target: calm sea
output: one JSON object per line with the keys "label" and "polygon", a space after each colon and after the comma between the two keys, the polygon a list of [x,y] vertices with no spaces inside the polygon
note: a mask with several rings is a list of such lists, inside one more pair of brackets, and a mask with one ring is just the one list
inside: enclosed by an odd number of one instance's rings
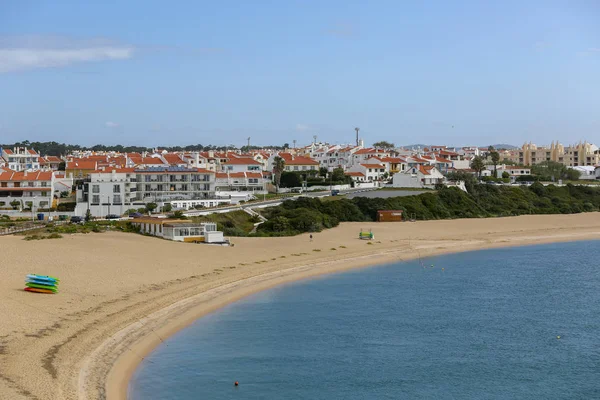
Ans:
{"label": "calm sea", "polygon": [[134,400],[151,399],[474,399],[600,399],[600,242],[592,241],[463,253],[424,260],[425,268],[417,261],[377,267],[286,285],[251,296],[203,318],[169,339],[141,364],[130,385],[130,398]]}

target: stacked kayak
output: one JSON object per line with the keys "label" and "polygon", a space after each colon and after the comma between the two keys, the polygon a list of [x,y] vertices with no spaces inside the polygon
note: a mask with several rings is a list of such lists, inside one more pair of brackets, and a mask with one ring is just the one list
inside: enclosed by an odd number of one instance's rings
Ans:
{"label": "stacked kayak", "polygon": [[25,291],[38,293],[53,294],[58,293],[58,285],[60,280],[56,277],[32,274],[27,275],[25,283],[26,285]]}

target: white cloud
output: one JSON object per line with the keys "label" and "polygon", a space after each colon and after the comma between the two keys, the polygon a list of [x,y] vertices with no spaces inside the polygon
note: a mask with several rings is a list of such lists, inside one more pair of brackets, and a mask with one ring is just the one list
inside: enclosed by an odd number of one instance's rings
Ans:
{"label": "white cloud", "polygon": [[600,48],[589,48],[588,51],[593,52],[600,52]]}
{"label": "white cloud", "polygon": [[107,121],[105,124],[106,127],[111,128],[116,128],[120,126],[118,123],[110,121]]}
{"label": "white cloud", "polygon": [[22,37],[10,37],[0,38],[0,73],[14,72],[42,68],[63,67],[78,63],[128,59],[133,57],[134,47],[112,43],[104,39],[81,40],[63,37],[41,36],[24,36]]}

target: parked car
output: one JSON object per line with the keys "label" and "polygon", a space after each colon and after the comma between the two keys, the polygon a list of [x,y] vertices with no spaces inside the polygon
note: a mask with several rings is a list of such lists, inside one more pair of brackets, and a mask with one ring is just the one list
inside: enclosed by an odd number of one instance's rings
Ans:
{"label": "parked car", "polygon": [[106,215],[105,219],[110,220],[116,219],[120,219],[120,216],[118,215],[112,214],[108,214],[110,215]]}
{"label": "parked car", "polygon": [[83,217],[79,216],[72,216],[70,219],[70,223],[81,223],[85,222],[85,219]]}

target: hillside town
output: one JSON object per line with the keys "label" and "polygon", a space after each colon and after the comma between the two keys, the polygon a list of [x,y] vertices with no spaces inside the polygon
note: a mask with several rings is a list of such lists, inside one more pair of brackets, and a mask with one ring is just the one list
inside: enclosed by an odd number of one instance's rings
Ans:
{"label": "hillside town", "polygon": [[455,185],[465,190],[456,176],[475,175],[478,179],[509,184],[533,179],[532,167],[554,162],[576,172],[574,179],[593,181],[600,178],[600,151],[596,145],[586,142],[565,146],[555,141],[545,147],[526,142],[521,148],[465,147],[449,147],[441,145],[398,147],[384,141],[367,148],[358,137],[355,144],[335,145],[314,141],[307,146],[286,148],[282,150],[272,148],[218,151],[169,151],[157,148],[142,152],[126,152],[81,150],[60,156],[39,154],[36,149],[21,146],[0,148],[0,210],[29,211],[68,211],[81,216],[89,213],[95,217],[126,214],[151,204],[159,209],[184,210],[208,208],[245,202],[270,193],[300,192],[310,190],[331,190],[337,188],[433,188],[437,185]]}

